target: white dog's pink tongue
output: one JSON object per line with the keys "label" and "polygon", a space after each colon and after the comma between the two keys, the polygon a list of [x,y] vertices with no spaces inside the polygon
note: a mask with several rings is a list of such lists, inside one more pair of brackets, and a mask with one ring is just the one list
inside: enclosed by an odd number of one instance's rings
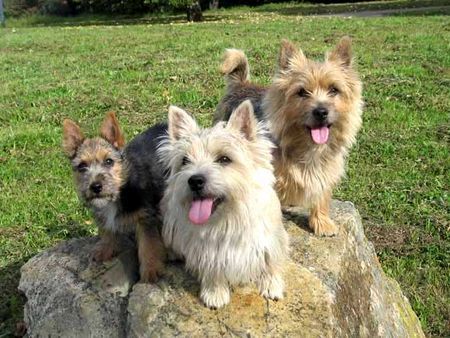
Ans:
{"label": "white dog's pink tongue", "polygon": [[189,220],[193,223],[197,225],[201,225],[207,222],[211,215],[212,211],[213,203],[213,199],[209,198],[204,198],[206,199],[200,199],[192,201],[192,204],[189,213]]}
{"label": "white dog's pink tongue", "polygon": [[325,126],[324,127],[316,128],[311,128],[311,136],[313,140],[316,144],[323,144],[327,142],[329,135],[329,128]]}

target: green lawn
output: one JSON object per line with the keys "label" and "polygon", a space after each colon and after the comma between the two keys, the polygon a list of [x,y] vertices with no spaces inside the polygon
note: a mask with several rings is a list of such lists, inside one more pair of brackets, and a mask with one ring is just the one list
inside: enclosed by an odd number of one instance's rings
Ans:
{"label": "green lawn", "polygon": [[8,27],[0,30],[0,287],[0,337],[11,335],[22,316],[23,299],[16,290],[20,266],[33,255],[65,239],[94,234],[95,228],[88,213],[80,205],[73,187],[70,168],[60,149],[61,123],[64,117],[75,119],[90,133],[95,133],[105,112],[115,109],[129,139],[155,122],[165,119],[168,104],[177,104],[193,112],[203,125],[210,124],[212,113],[224,90],[224,82],[217,70],[225,47],[243,48],[247,53],[252,67],[253,80],[268,84],[274,71],[280,38],[292,39],[312,57],[319,57],[343,35],[352,35],[359,68],[365,87],[364,126],[349,160],[348,175],[335,195],[340,199],[354,201],[363,216],[368,237],[374,241],[386,273],[399,281],[429,336],[450,336],[450,263],[449,186],[450,158],[449,154],[450,70],[450,21],[448,16],[415,16],[365,19],[301,17],[281,12],[250,14],[243,10],[211,12],[210,22],[197,24],[144,24],[100,26]]}

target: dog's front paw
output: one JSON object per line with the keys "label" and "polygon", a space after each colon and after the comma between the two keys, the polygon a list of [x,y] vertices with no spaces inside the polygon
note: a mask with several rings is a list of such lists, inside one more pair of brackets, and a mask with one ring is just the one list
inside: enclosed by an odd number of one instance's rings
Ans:
{"label": "dog's front paw", "polygon": [[153,261],[149,264],[148,262],[142,263],[140,265],[140,282],[145,283],[153,283],[157,282],[160,277],[162,276],[164,268],[164,264],[161,262],[157,262]]}
{"label": "dog's front paw", "polygon": [[282,278],[278,275],[271,275],[273,276],[268,276],[263,279],[260,283],[260,294],[265,298],[275,300],[280,300],[284,298],[284,283]]}
{"label": "dog's front paw", "polygon": [[117,253],[117,251],[115,247],[109,243],[101,241],[99,241],[94,247],[92,253],[91,252],[92,258],[93,260],[97,262],[102,262],[111,260]]}
{"label": "dog's front paw", "polygon": [[309,220],[309,225],[312,230],[313,230],[315,235],[320,236],[326,236],[328,237],[337,235],[339,230],[335,223],[327,216],[322,215],[319,217],[315,217],[311,216]]}
{"label": "dog's front paw", "polygon": [[200,297],[204,304],[209,308],[213,309],[217,309],[222,307],[230,302],[230,291],[228,286],[224,285],[222,286],[206,287],[202,287]]}

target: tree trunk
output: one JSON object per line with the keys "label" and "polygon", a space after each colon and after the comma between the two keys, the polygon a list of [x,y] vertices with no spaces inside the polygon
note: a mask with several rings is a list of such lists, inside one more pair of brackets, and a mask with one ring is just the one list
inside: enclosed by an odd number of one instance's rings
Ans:
{"label": "tree trunk", "polygon": [[196,1],[191,4],[193,5],[188,6],[187,11],[187,20],[190,21],[198,22],[199,21],[203,21],[203,17],[201,7],[199,3],[199,1]]}
{"label": "tree trunk", "polygon": [[214,9],[218,9],[219,7],[219,0],[211,0],[209,3],[209,9],[213,10]]}

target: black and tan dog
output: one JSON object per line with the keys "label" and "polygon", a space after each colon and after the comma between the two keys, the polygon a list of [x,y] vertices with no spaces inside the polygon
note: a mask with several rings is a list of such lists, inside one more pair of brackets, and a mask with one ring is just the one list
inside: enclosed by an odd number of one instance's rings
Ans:
{"label": "black and tan dog", "polygon": [[156,150],[159,139],[166,134],[167,127],[163,125],[156,125],[136,137],[125,147],[125,140],[115,115],[113,112],[107,114],[101,126],[100,137],[90,138],[85,138],[78,125],[73,121],[66,119],[63,124],[63,148],[72,165],[75,181],[80,199],[92,210],[99,229],[100,239],[94,249],[93,258],[98,261],[110,260],[117,252],[119,248],[118,234],[129,233],[136,233],[141,281],[156,281],[163,268],[165,257],[165,251],[160,236],[159,203],[163,193],[164,185],[164,172],[156,158]]}
{"label": "black and tan dog", "polygon": [[317,235],[332,236],[339,230],[329,216],[329,207],[332,191],[345,173],[345,159],[361,125],[362,100],[361,96],[362,86],[352,62],[351,40],[345,36],[331,52],[327,54],[324,62],[310,60],[290,42],[283,41],[279,57],[279,68],[270,86],[266,88],[254,84],[249,81],[249,68],[246,56],[242,51],[234,49],[227,50],[222,68],[227,80],[227,91],[216,111],[215,120],[227,120],[234,109],[243,101],[248,99],[252,101],[257,117],[267,121],[272,135],[280,148],[275,160],[276,189],[282,205],[300,205],[311,208],[309,226]]}

